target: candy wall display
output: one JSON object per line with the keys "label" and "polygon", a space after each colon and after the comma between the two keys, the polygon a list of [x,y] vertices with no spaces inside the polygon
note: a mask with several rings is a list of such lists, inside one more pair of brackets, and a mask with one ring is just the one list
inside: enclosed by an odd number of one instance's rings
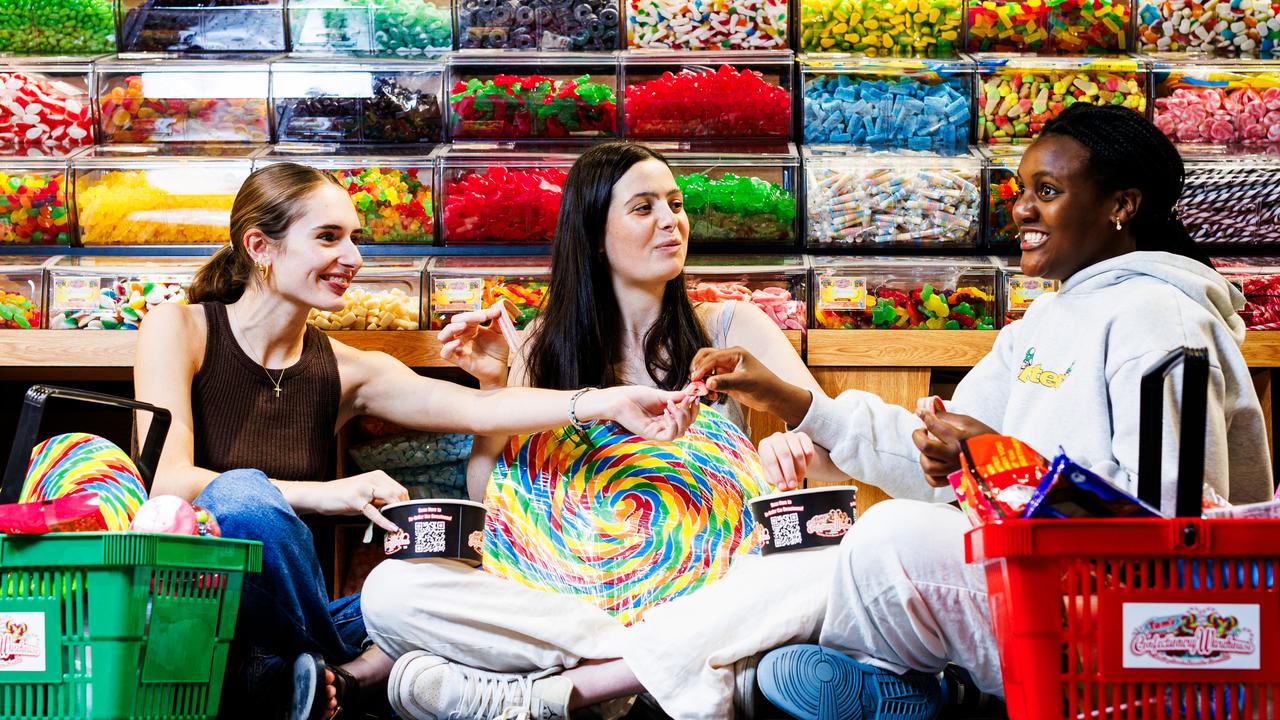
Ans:
{"label": "candy wall display", "polygon": [[331,172],[349,192],[362,224],[358,242],[433,244],[435,231],[434,184],[434,156],[437,150],[413,146],[344,146],[308,143],[276,146],[255,160],[255,168],[274,162],[293,162],[319,168]]}
{"label": "candy wall display", "polygon": [[789,48],[788,29],[788,2],[784,0],[709,0],[705,2],[688,2],[684,0],[625,0],[628,47],[638,49],[710,50],[775,50]]}
{"label": "candy wall display", "polygon": [[496,243],[536,245],[550,243],[557,223],[564,180],[577,155],[569,153],[512,152],[484,146],[465,147],[456,144],[443,153],[440,163],[441,212],[442,216],[441,241],[446,246]]}
{"label": "candy wall display", "polygon": [[0,52],[20,55],[66,56],[91,55],[115,51],[116,34],[112,0],[9,0],[0,4]]}
{"label": "candy wall display", "polygon": [[544,306],[547,287],[550,277],[550,258],[546,256],[497,256],[491,257],[435,257],[428,269],[430,329],[439,330],[447,324],[450,317],[459,312],[483,309],[503,300],[511,302],[519,314],[513,321],[517,330],[524,329],[539,313]]}
{"label": "candy wall display", "polygon": [[1189,0],[1137,0],[1135,31],[1137,49],[1149,51],[1191,52],[1224,56],[1270,57],[1280,33],[1280,20],[1276,13],[1277,6],[1266,0],[1210,0],[1200,3]]}
{"label": "candy wall display", "polygon": [[118,245],[223,244],[228,242],[230,212],[236,193],[252,170],[251,157],[263,148],[250,145],[133,145],[124,146],[100,146],[85,151],[73,161],[74,189],[81,245]]}
{"label": "candy wall display", "polygon": [[27,155],[35,149],[22,150],[0,149],[0,244],[45,245],[69,245],[73,235],[73,222],[68,201],[67,162],[65,158]]}
{"label": "candy wall display", "polygon": [[967,49],[971,52],[1045,52],[1073,55],[1091,55],[1129,51],[1128,29],[1131,12],[1131,0],[970,0],[967,4]]}
{"label": "candy wall display", "polygon": [[936,60],[876,59],[849,55],[807,54],[800,57],[803,111],[803,138],[805,143],[828,143],[917,150],[956,149],[967,144],[972,123],[971,98],[973,90],[974,64],[966,60]]}
{"label": "candy wall display", "polygon": [[444,64],[417,60],[383,60],[359,63],[345,63],[295,59],[274,62],[271,66],[271,89],[276,137],[279,142],[412,143],[438,142],[442,140],[441,96]]}
{"label": "candy wall display", "polygon": [[622,54],[622,72],[624,88],[624,135],[631,140],[715,140],[724,141],[763,140],[788,141],[791,137],[791,86],[792,54],[788,51],[690,54],[686,52],[632,50]]}
{"label": "candy wall display", "polygon": [[1238,312],[1249,330],[1280,330],[1280,266],[1274,258],[1214,258],[1215,267],[1231,282],[1239,287],[1245,296],[1245,307]]}
{"label": "candy wall display", "polygon": [[1013,207],[1020,193],[1020,186],[1016,178],[1025,146],[1011,145],[983,146],[980,151],[984,158],[984,178],[986,205],[986,218],[983,228],[984,243],[989,247],[998,248],[1016,247],[1019,242],[1018,230],[1013,213]]}
{"label": "candy wall display", "polygon": [[769,244],[786,249],[795,245],[797,205],[796,186],[800,160],[794,146],[786,143],[754,147],[730,146],[715,146],[700,148],[687,144],[669,144],[656,143],[652,145],[667,157],[683,195],[684,209],[690,224],[689,242],[693,246],[723,244]]}
{"label": "candy wall display", "polygon": [[994,330],[997,310],[996,271],[989,261],[978,258],[855,258],[814,257],[814,329],[915,329]]}
{"label": "candy wall display", "polygon": [[371,257],[366,259],[344,296],[344,308],[335,311],[311,309],[307,321],[323,330],[419,330],[422,314],[422,277],[427,261],[413,258]]}
{"label": "candy wall display", "polygon": [[1280,61],[1187,59],[1180,54],[1167,53],[1151,57],[1153,73],[1153,121],[1170,139],[1180,143],[1265,145],[1280,141]]}
{"label": "candy wall display", "polygon": [[978,63],[977,98],[977,139],[979,143],[1026,143],[1037,136],[1044,123],[1077,102],[1123,106],[1145,114],[1147,106],[1146,72],[1138,60],[1127,58],[1098,58],[1038,57],[1008,54],[984,54],[974,56]]}
{"label": "candy wall display", "polygon": [[0,256],[0,329],[40,329],[42,325],[44,296],[44,282],[43,269],[46,259],[23,256]]}
{"label": "candy wall display", "polygon": [[685,276],[689,299],[695,302],[715,302],[734,301],[752,304],[761,309],[783,330],[805,330],[807,325],[808,279],[808,266],[802,256],[692,256],[686,261]]}
{"label": "candy wall display", "polygon": [[872,57],[925,57],[952,58],[962,48],[963,0],[798,0],[800,37],[799,50],[807,52],[843,52],[863,54]]}
{"label": "candy wall display", "polygon": [[117,0],[119,52],[280,52],[286,50],[283,0],[130,0]]}
{"label": "candy wall display", "polygon": [[91,64],[81,59],[43,58],[0,58],[0,151],[36,149],[39,154],[65,153],[94,143],[94,131],[90,98]]}
{"label": "candy wall display", "polygon": [[414,57],[432,54],[452,47],[452,23],[449,3],[438,0],[289,0],[287,8],[293,54]]}
{"label": "candy wall display", "polygon": [[969,153],[950,156],[906,151],[884,152],[853,151],[837,146],[810,146],[805,148],[807,215],[806,245],[813,248],[833,248],[866,245],[895,246],[938,246],[971,247],[976,245],[981,215],[981,159]]}
{"label": "candy wall display", "polygon": [[1209,244],[1275,245],[1280,239],[1280,157],[1273,155],[1230,154],[1196,155],[1183,150],[1186,178],[1183,193],[1177,207],[1178,215],[1195,242]]}
{"label": "candy wall display", "polygon": [[252,62],[224,63],[166,58],[142,60],[103,60],[94,65],[100,141],[108,143],[181,142],[267,142],[270,138],[268,102],[268,64]]}
{"label": "candy wall display", "polygon": [[1044,294],[1056,292],[1059,287],[1058,281],[1022,274],[1018,257],[992,257],[991,259],[998,271],[999,304],[1001,319],[1000,323],[1001,327],[1022,318],[1033,301]]}
{"label": "candy wall display", "polygon": [[187,304],[186,288],[205,259],[197,257],[185,258],[167,258],[116,256],[108,257],[77,256],[61,258],[49,265],[45,304],[48,314],[48,329],[136,330],[148,311],[159,304],[169,302]]}
{"label": "candy wall display", "polygon": [[613,55],[605,53],[558,53],[518,54],[488,51],[473,51],[453,55],[449,69],[453,83],[448,94],[448,119],[452,139],[556,140],[610,137],[617,134],[617,66]]}
{"label": "candy wall display", "polygon": [[611,51],[619,48],[620,34],[620,12],[618,0],[458,0],[453,4],[457,17],[458,47],[463,50],[474,49],[534,50],[553,51]]}

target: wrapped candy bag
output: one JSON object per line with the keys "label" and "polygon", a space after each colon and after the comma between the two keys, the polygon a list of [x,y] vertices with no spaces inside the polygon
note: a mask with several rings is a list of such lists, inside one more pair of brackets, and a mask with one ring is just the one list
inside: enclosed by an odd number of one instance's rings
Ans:
{"label": "wrapped candy bag", "polygon": [[976,525],[1008,518],[1020,518],[1047,468],[1044,459],[1026,444],[1013,437],[995,434],[984,434],[961,441],[961,469],[948,476],[962,508],[971,521]]}

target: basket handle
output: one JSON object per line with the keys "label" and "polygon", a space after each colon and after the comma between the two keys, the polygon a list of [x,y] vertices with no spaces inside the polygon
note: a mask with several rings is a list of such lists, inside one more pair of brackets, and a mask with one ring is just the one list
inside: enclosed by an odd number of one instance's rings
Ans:
{"label": "basket handle", "polygon": [[1199,517],[1201,513],[1201,498],[1204,479],[1205,439],[1209,369],[1208,354],[1205,348],[1184,348],[1171,352],[1145,373],[1141,380],[1138,479],[1138,494],[1140,499],[1158,509],[1161,499],[1163,436],[1163,394],[1166,377],[1180,362],[1183,366],[1182,419],[1179,441],[1176,510],[1177,517]]}
{"label": "basket handle", "polygon": [[140,452],[133,459],[145,487],[150,490],[159,458],[171,421],[170,412],[166,409],[142,402],[101,393],[46,385],[34,385],[27,391],[11,451],[3,478],[0,482],[0,503],[16,503],[19,498],[46,403],[53,397],[150,412],[153,418]]}

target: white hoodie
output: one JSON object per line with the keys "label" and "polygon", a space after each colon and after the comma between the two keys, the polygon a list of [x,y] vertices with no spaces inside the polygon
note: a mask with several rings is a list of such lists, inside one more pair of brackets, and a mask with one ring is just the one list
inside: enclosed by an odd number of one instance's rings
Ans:
{"label": "white hoodie", "polygon": [[[1191,259],[1163,252],[1134,252],[1084,268],[1064,283],[1058,293],[1042,295],[1029,307],[1023,319],[1001,330],[991,351],[959,383],[947,410],[972,416],[1004,434],[1016,436],[1048,458],[1062,445],[1070,457],[1130,492],[1137,493],[1140,377],[1167,354],[1178,347],[1207,347],[1210,364],[1210,386],[1208,392],[1205,478],[1219,494],[1236,504],[1270,499],[1272,492],[1271,462],[1263,414],[1240,348],[1246,330],[1236,311],[1243,306],[1243,295],[1217,272]],[[923,425],[911,412],[866,392],[850,389],[834,400],[817,395],[798,429],[829,450],[836,466],[856,479],[880,487],[893,496],[944,502],[955,500],[950,488],[932,488],[924,479],[910,433]],[[1180,365],[1165,385],[1162,511],[1173,514],[1182,374]]]}

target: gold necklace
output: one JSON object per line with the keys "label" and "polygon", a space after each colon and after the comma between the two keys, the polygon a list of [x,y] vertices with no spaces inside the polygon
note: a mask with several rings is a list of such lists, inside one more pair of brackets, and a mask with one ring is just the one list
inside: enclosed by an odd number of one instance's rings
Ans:
{"label": "gold necklace", "polygon": [[[283,380],[283,376],[287,370],[287,367],[281,369],[278,378],[273,378],[263,362],[259,363],[255,361],[263,371],[273,386],[275,399],[278,399],[281,394],[281,384]],[[257,350],[251,343],[246,334],[244,337],[246,343],[253,352],[257,355]],[[235,318],[237,326],[240,326],[237,315]],[[265,355],[263,355],[264,360],[265,361]]]}

